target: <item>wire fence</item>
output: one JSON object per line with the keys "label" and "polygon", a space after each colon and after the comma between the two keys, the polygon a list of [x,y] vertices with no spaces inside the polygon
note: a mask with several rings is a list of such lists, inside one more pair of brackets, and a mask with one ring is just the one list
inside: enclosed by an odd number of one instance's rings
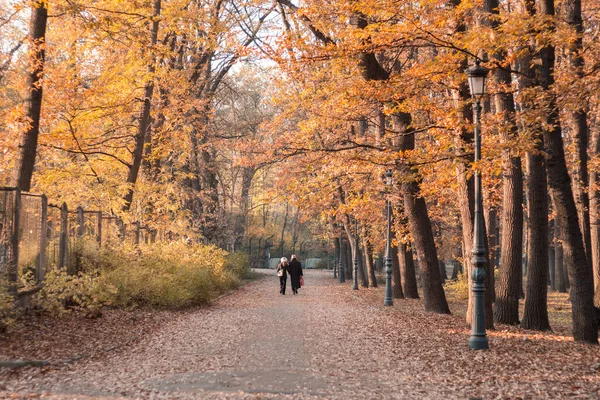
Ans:
{"label": "wire fence", "polygon": [[23,192],[13,187],[0,187],[0,275],[7,278],[10,290],[16,291],[21,276],[33,277],[37,283],[43,282],[46,272],[53,268],[61,268],[75,275],[79,270],[79,258],[76,253],[77,242],[84,238],[94,240],[102,247],[114,242],[126,242],[134,245],[154,243],[159,237],[156,230],[137,222],[126,224],[116,216],[93,210],[86,210],[80,207],[70,210],[65,202],[61,205],[49,204],[45,195]]}

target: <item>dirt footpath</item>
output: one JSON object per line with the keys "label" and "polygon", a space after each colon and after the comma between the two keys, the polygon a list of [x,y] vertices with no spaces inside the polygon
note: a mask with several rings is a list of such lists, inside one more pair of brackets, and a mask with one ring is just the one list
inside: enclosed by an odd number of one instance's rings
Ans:
{"label": "dirt footpath", "polygon": [[28,367],[8,374],[0,370],[0,398],[97,399],[120,398],[185,399],[268,399],[273,398],[338,399],[466,399],[471,397],[496,398],[600,398],[600,350],[596,347],[571,343],[566,337],[550,333],[541,335],[499,330],[490,334],[490,352],[471,352],[467,350],[468,331],[461,317],[424,313],[420,300],[397,300],[393,307],[384,307],[382,288],[352,291],[350,282],[340,286],[327,271],[305,271],[306,286],[296,295],[278,293],[278,278],[270,271],[268,277],[248,284],[231,294],[216,301],[212,306],[186,313],[165,323],[133,344],[78,361],[39,368]]}

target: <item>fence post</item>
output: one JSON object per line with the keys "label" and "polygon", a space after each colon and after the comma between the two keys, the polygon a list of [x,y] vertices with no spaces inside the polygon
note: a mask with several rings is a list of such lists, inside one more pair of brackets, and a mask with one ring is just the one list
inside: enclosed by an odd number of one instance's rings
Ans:
{"label": "fence post", "polygon": [[77,218],[78,226],[77,234],[78,238],[80,238],[84,236],[85,232],[85,224],[84,211],[82,207],[78,206],[76,210],[77,214]]}
{"label": "fence post", "polygon": [[36,273],[36,280],[38,283],[44,280],[45,276],[46,268],[46,257],[48,230],[48,201],[46,196],[42,194],[41,199],[41,221],[40,244],[38,263]]}
{"label": "fence post", "polygon": [[122,242],[124,241],[126,237],[125,226],[122,219],[120,217],[116,217],[116,220],[115,220],[119,233],[119,238]]}
{"label": "fence post", "polygon": [[15,188],[14,206],[12,220],[12,229],[10,243],[10,249],[8,253],[10,257],[7,264],[7,275],[9,282],[9,292],[16,294],[18,277],[19,247],[20,220],[21,198],[21,192],[19,188]]}
{"label": "fence post", "polygon": [[150,243],[153,244],[156,242],[157,231],[156,229],[152,229],[150,233]]}
{"label": "fence post", "polygon": [[140,223],[141,222],[137,221],[133,224],[135,224],[135,245],[138,246],[140,242]]}
{"label": "fence post", "polygon": [[97,213],[97,218],[96,235],[96,239],[99,247],[101,247],[102,243],[102,213],[103,212],[99,211]]}
{"label": "fence post", "polygon": [[67,267],[68,233],[68,211],[67,204],[63,203],[61,207],[60,231],[59,250],[59,262],[58,266],[60,270]]}

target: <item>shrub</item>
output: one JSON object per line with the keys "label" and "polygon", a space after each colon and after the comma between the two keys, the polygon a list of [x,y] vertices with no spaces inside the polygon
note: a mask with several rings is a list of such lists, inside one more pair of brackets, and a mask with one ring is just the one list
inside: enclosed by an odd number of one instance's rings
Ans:
{"label": "shrub", "polygon": [[204,252],[197,248],[176,243],[170,244],[160,244],[145,248],[137,258],[106,272],[108,280],[117,287],[117,304],[125,306],[146,306],[162,308],[178,308],[207,302],[218,292],[217,281],[217,271],[224,257],[217,254],[204,254],[215,252],[202,245]]}
{"label": "shrub", "polygon": [[15,310],[14,305],[14,299],[12,295],[9,291],[9,285],[7,279],[2,277],[0,280],[0,333],[4,332],[14,321],[14,314]]}
{"label": "shrub", "polygon": [[225,269],[231,272],[238,277],[242,278],[247,276],[250,271],[250,262],[249,255],[243,252],[229,253],[225,258]]}
{"label": "shrub", "polygon": [[462,300],[467,300],[469,296],[469,284],[468,279],[464,273],[458,273],[456,281],[447,281],[445,285],[446,290],[452,292],[457,299]]}
{"label": "shrub", "polygon": [[92,240],[81,240],[76,245],[75,250],[79,258],[77,275],[70,275],[65,271],[51,270],[46,276],[45,287],[37,296],[36,304],[44,311],[54,314],[59,314],[73,310],[82,311],[90,315],[97,315],[102,307],[110,306],[127,307],[180,308],[206,303],[222,292],[237,286],[244,275],[250,270],[248,256],[242,253],[230,254],[214,246],[187,244],[182,242],[160,243],[139,247],[123,244],[108,245],[101,248]]}
{"label": "shrub", "polygon": [[327,258],[322,258],[316,263],[315,268],[318,269],[327,269],[328,265],[328,261]]}
{"label": "shrub", "polygon": [[146,306],[160,308],[179,308],[206,303],[223,291],[239,285],[241,275],[247,268],[243,256],[232,255],[229,259],[226,252],[214,246],[196,245],[175,242],[166,244],[162,243],[145,247],[132,259],[127,257],[127,262],[106,272],[107,278],[117,289],[117,304],[124,306]]}
{"label": "shrub", "polygon": [[42,310],[54,315],[58,315],[72,311],[79,311],[84,313],[89,316],[98,316],[102,308],[113,304],[116,297],[117,291],[116,287],[109,283],[103,275],[80,272],[76,275],[69,275],[65,270],[52,270],[47,273],[42,290],[34,297],[35,305]]}

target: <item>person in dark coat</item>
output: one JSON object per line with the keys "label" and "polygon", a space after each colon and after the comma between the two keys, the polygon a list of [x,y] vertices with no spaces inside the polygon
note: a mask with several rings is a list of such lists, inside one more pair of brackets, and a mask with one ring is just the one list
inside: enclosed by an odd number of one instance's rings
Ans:
{"label": "person in dark coat", "polygon": [[291,258],[288,269],[290,275],[293,294],[297,294],[300,287],[301,287],[300,280],[303,275],[301,263],[297,259],[296,255],[292,255]]}
{"label": "person in dark coat", "polygon": [[277,266],[277,276],[279,277],[280,281],[280,294],[285,295],[286,288],[287,276],[289,272],[289,266],[287,258],[283,257],[282,257],[279,264]]}

